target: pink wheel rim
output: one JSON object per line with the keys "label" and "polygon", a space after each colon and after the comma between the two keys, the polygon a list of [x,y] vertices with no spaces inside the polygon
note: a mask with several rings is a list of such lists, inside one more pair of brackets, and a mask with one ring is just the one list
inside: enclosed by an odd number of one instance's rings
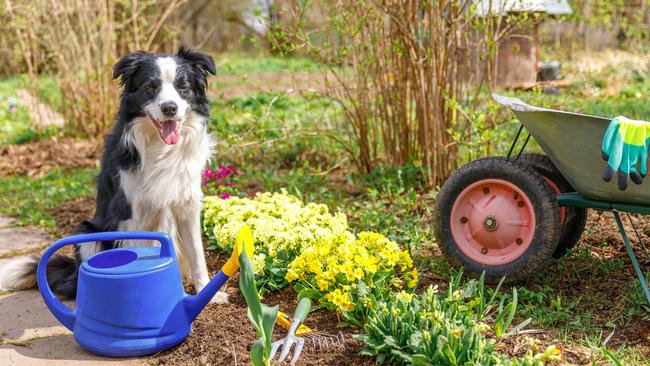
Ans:
{"label": "pink wheel rim", "polygon": [[[558,186],[550,179],[548,177],[544,176],[544,178],[546,181],[551,187],[556,194],[556,195],[560,195],[562,193]],[[560,209],[560,222],[561,226],[563,226],[565,222],[566,218],[566,207],[561,206]]]}
{"label": "pink wheel rim", "polygon": [[499,179],[486,179],[474,183],[463,190],[454,203],[451,213],[450,224],[453,238],[459,249],[469,258],[478,263],[491,266],[507,264],[516,260],[527,250],[533,240],[536,225],[534,208],[526,194],[515,185],[507,181]]}

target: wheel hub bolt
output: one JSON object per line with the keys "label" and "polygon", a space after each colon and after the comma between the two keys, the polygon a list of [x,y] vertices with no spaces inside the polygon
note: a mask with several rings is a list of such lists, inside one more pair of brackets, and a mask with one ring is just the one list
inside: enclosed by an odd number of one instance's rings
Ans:
{"label": "wheel hub bolt", "polygon": [[484,228],[488,231],[493,231],[497,229],[498,223],[495,217],[491,216],[487,216],[484,222]]}
{"label": "wheel hub bolt", "polygon": [[519,245],[520,245],[524,242],[523,241],[521,238],[517,238],[516,240],[516,244]]}
{"label": "wheel hub bolt", "polygon": [[465,217],[463,217],[460,219],[461,223],[467,223],[468,221],[469,220]]}
{"label": "wheel hub bolt", "polygon": [[519,206],[517,207],[522,207],[524,206],[524,202],[522,201],[518,201],[517,205]]}
{"label": "wheel hub bolt", "polygon": [[481,249],[481,253],[485,255],[486,253],[487,255],[488,249],[484,247]]}

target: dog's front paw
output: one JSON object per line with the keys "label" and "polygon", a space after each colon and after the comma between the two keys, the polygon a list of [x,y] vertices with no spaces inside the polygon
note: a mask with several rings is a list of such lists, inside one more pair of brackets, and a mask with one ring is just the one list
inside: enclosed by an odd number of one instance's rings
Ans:
{"label": "dog's front paw", "polygon": [[229,294],[226,294],[228,293],[222,291],[218,291],[215,295],[211,300],[210,302],[212,303],[221,304],[225,304],[229,303]]}

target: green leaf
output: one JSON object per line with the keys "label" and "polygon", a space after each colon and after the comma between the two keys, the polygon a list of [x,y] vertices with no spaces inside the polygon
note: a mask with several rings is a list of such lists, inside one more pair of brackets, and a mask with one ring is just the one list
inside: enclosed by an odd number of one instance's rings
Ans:
{"label": "green leaf", "polygon": [[272,333],[278,310],[278,306],[270,307],[262,304],[256,286],[252,264],[249,259],[246,250],[242,250],[239,257],[240,265],[240,289],[248,307],[248,316],[257,332],[260,337],[255,343],[251,349],[250,357],[254,365],[266,366],[270,365],[269,355],[270,355]]}
{"label": "green leaf", "polygon": [[417,330],[413,332],[409,338],[408,343],[408,344],[411,349],[417,349],[421,347],[422,345],[422,332],[418,330]]}
{"label": "green leaf", "polygon": [[414,366],[429,366],[433,365],[425,355],[420,354],[416,354],[412,356],[411,357],[411,361]]}
{"label": "green leaf", "polygon": [[436,346],[438,350],[442,350],[449,342],[448,338],[442,335],[439,335],[436,341]]}
{"label": "green leaf", "polygon": [[308,288],[303,288],[302,290],[298,291],[298,298],[318,299],[322,296],[322,292],[316,289]]}
{"label": "green leaf", "polygon": [[393,336],[385,336],[384,339],[384,343],[389,346],[396,348],[399,348],[399,346]]}
{"label": "green leaf", "polygon": [[252,345],[250,353],[250,357],[252,362],[254,366],[268,366],[270,363],[265,362],[265,354],[264,343],[262,339],[260,338]]}
{"label": "green leaf", "polygon": [[504,338],[508,337],[513,335],[522,329],[530,323],[532,319],[530,318],[527,319],[523,321],[512,329],[504,334],[503,337]]}

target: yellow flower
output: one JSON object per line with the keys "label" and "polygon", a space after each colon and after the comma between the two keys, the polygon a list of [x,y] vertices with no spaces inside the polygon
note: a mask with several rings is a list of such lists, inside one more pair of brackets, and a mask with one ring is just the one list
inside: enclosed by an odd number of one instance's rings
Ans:
{"label": "yellow flower", "polygon": [[298,279],[299,279],[299,277],[296,271],[292,269],[289,269],[287,272],[286,276],[285,274],[285,278],[288,282],[292,282]]}
{"label": "yellow flower", "polygon": [[319,287],[320,290],[323,291],[327,289],[329,287],[330,283],[326,279],[320,278],[317,281],[317,283]]}
{"label": "yellow flower", "polygon": [[[239,228],[243,225],[249,225],[253,232],[256,254],[252,260],[259,275],[266,280],[273,279],[271,269],[287,266],[285,280],[289,282],[307,282],[323,293],[325,300],[343,310],[355,309],[350,294],[356,294],[358,281],[372,278],[376,274],[394,276],[390,283],[401,289],[405,282],[410,289],[417,284],[418,276],[408,251],[402,250],[398,244],[381,234],[373,232],[362,232],[356,235],[349,229],[346,216],[341,213],[331,214],[326,205],[311,203],[305,204],[298,198],[283,190],[278,193],[259,193],[253,198],[232,197],[226,201],[216,197],[206,197],[204,201],[203,220],[205,232],[212,232],[220,248],[229,249],[234,245]],[[264,265],[267,261],[272,264],[266,271]],[[399,270],[403,275],[396,275]]]}
{"label": "yellow flower", "polygon": [[409,288],[413,288],[417,285],[419,278],[418,273],[416,268],[413,268],[411,272],[411,278],[408,282],[407,285]]}
{"label": "yellow flower", "polygon": [[343,292],[339,289],[337,289],[325,295],[325,298],[330,302],[338,307],[339,309],[347,311],[353,311],[355,308],[351,301],[349,293]]}
{"label": "yellow flower", "polygon": [[396,295],[397,299],[405,303],[409,303],[412,301],[413,297],[413,295],[402,290]]}

